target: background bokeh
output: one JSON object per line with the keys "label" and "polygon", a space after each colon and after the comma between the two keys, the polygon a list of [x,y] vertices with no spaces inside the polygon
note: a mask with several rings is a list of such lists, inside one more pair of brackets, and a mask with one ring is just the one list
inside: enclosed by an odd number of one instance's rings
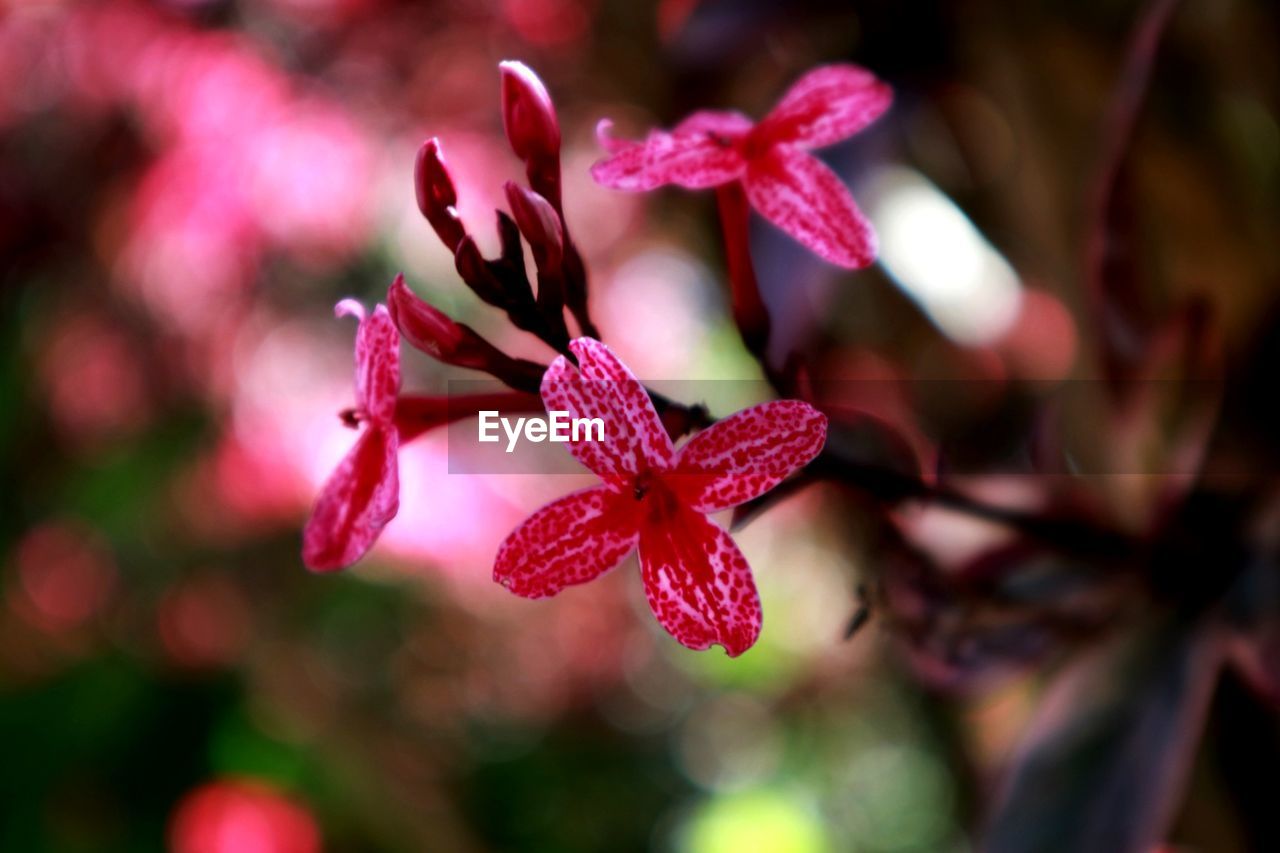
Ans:
{"label": "background bokeh", "polygon": [[[877,621],[845,642],[866,565],[855,505],[828,487],[805,490],[754,520],[738,537],[761,587],[767,623],[759,645],[739,659],[684,650],[657,628],[631,568],[548,601],[519,601],[488,578],[497,543],[530,510],[572,486],[568,477],[448,473],[445,434],[425,436],[402,455],[402,510],[367,560],[342,575],[311,576],[299,562],[299,530],[319,485],[352,441],[336,414],[350,404],[352,324],[331,317],[339,297],[378,301],[394,275],[513,353],[548,358],[465,290],[414,204],[412,157],[425,136],[441,138],[468,225],[490,252],[503,181],[521,176],[502,135],[497,61],[517,57],[539,71],[557,102],[565,135],[565,213],[592,274],[593,311],[606,339],[642,377],[731,380],[711,408],[723,413],[765,387],[729,320],[712,198],[673,191],[633,197],[593,185],[594,123],[606,115],[629,137],[708,105],[762,115],[795,76],[823,61],[858,61],[894,85],[895,107],[869,131],[828,154],[881,231],[883,265],[855,275],[824,266],[760,222],[753,247],[780,347],[812,347],[819,380],[949,378],[1054,382],[1092,370],[1080,279],[1088,193],[1107,105],[1138,8],[1133,2],[786,2],[558,0],[172,0],[166,3],[14,0],[0,4],[0,270],[0,850],[206,850],[681,851],[961,851],[1037,697],[1039,675],[1019,673],[955,692],[955,678],[914,664]],[[1277,8],[1263,0],[1185,3],[1163,44],[1131,174],[1165,302],[1195,291],[1212,299],[1227,347],[1244,340],[1275,297],[1280,263],[1280,76]],[[1216,711],[1175,836],[1194,850],[1249,850],[1234,771],[1217,760]],[[953,556],[997,535],[944,517],[907,519],[941,553]],[[441,392],[456,374],[406,351],[406,387]],[[1134,512],[1134,485],[1111,494],[1115,513]],[[989,492],[1017,502],[1023,483],[1000,481]]]}

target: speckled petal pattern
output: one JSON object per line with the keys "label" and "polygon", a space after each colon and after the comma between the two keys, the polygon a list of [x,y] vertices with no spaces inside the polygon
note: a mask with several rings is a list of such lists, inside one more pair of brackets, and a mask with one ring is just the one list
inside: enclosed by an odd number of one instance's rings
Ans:
{"label": "speckled petal pattern", "polygon": [[751,407],[722,420],[695,435],[679,452],[675,472],[666,479],[691,508],[705,512],[714,512],[736,506],[767,492],[788,476],[810,462],[824,447],[827,431],[827,417],[809,404],[796,400],[781,400]]}
{"label": "speckled petal pattern", "polygon": [[852,64],[837,64],[816,68],[796,81],[771,112],[760,122],[755,132],[763,145],[794,144],[807,148],[817,148],[829,145],[852,136],[876,120],[889,106],[892,100],[892,89],[867,70]]}
{"label": "speckled petal pattern", "polygon": [[351,565],[368,551],[385,525],[396,515],[399,505],[399,492],[397,458],[398,444],[396,429],[373,426],[367,427],[325,484],[303,533],[303,561],[313,571],[331,571]]}
{"label": "speckled petal pattern", "polygon": [[592,177],[602,185],[621,190],[644,191],[671,184],[691,189],[700,189],[716,186],[738,178],[747,166],[738,149],[719,133],[708,132],[708,128],[695,124],[691,129],[685,128],[672,132],[652,130],[643,141],[625,142],[613,141],[610,156],[596,163],[591,170]]}
{"label": "speckled petal pattern", "polygon": [[874,261],[877,250],[876,236],[870,223],[858,209],[849,191],[831,169],[807,152],[793,147],[775,147],[759,158],[752,160],[744,183],[749,200],[758,212],[809,249],[831,263],[851,269],[866,267]]}
{"label": "speckled petal pattern", "polygon": [[682,644],[692,649],[701,650],[720,643],[731,657],[736,657],[753,645],[761,630],[762,616],[759,597],[746,560],[728,534],[700,513],[676,504],[663,524],[647,524],[642,528],[639,547],[642,575],[646,596],[652,611],[665,629]]}
{"label": "speckled petal pattern", "polygon": [[357,331],[355,349],[356,371],[356,402],[369,419],[383,425],[391,424],[394,417],[397,396],[400,386],[399,333],[385,305],[379,304],[370,315],[362,319]]}
{"label": "speckled petal pattern", "polygon": [[577,441],[567,445],[574,456],[608,483],[617,485],[625,478],[650,468],[669,469],[674,457],[674,449],[645,389],[629,370],[604,344],[589,338],[580,338],[569,344],[580,365],[576,369],[563,355],[555,360],[544,375],[541,391],[547,411],[568,411],[572,418],[600,418],[604,423],[604,441]]}
{"label": "speckled petal pattern", "polygon": [[554,595],[565,587],[590,581],[614,567],[634,549],[638,538],[634,499],[603,487],[596,487],[568,495],[541,508],[527,519],[503,541],[495,561],[494,580],[522,597],[539,598]]}

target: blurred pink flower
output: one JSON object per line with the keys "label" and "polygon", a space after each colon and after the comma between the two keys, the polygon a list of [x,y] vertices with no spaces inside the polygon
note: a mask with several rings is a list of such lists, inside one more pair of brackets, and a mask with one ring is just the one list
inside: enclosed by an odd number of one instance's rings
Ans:
{"label": "blurred pink flower", "polygon": [[154,315],[191,335],[209,327],[211,318],[228,308],[252,275],[261,248],[260,229],[244,199],[242,188],[246,175],[244,167],[215,144],[174,147],[158,159],[146,173],[133,195],[129,231],[120,260],[119,273]]}
{"label": "blurred pink flower", "polygon": [[256,145],[255,131],[282,119],[291,107],[289,78],[258,55],[251,43],[223,33],[199,32],[175,25],[161,28],[138,56],[115,57],[133,68],[127,91],[120,93],[135,103],[147,128],[159,139],[169,144],[219,142],[229,157],[239,158]]}
{"label": "blurred pink flower", "polygon": [[553,595],[568,586],[596,579],[638,548],[646,596],[654,614],[669,633],[688,648],[705,649],[718,642],[733,657],[753,646],[761,626],[760,602],[747,562],[728,534],[709,519],[706,514],[733,507],[766,492],[817,455],[826,439],[826,417],[804,402],[784,400],[748,408],[698,433],[680,450],[676,451],[644,388],[608,348],[594,339],[580,337],[569,345],[579,364],[576,370],[563,354],[547,369],[541,392],[548,411],[567,411],[572,418],[598,418],[605,424],[602,440],[570,441],[570,452],[604,481],[602,485],[571,494],[539,509],[504,541],[495,560],[494,579],[516,594],[533,599]]}
{"label": "blurred pink flower", "polygon": [[625,190],[645,191],[669,184],[698,190],[741,181],[750,201],[758,212],[819,256],[842,267],[861,268],[873,262],[877,249],[874,231],[837,175],[807,151],[836,143],[864,129],[886,110],[892,99],[891,88],[860,67],[846,64],[815,68],[796,82],[772,111],[757,124],[738,112],[698,111],[669,131],[655,130],[639,142],[617,141],[610,136],[611,122],[602,120],[597,131],[601,142],[611,155],[594,165],[592,175],[602,185]]}
{"label": "blurred pink flower", "polygon": [[[358,249],[367,235],[374,184],[372,147],[368,135],[339,102],[306,94],[249,39],[224,31],[202,30],[134,3],[75,7],[52,19],[51,54],[61,72],[67,103],[79,112],[127,107],[155,157],[124,203],[128,215],[115,263],[119,277],[155,315],[195,340],[217,315],[235,309],[269,249],[279,249],[311,265],[331,265]],[[116,252],[116,227],[107,216],[102,246]]]}
{"label": "blurred pink flower", "polygon": [[524,39],[531,44],[546,48],[561,48],[582,40],[587,33],[595,12],[593,0],[502,0],[502,13],[509,24]]}
{"label": "blurred pink flower", "polygon": [[206,784],[191,791],[179,802],[172,817],[169,832],[170,849],[177,853],[320,853],[322,840],[315,819],[305,808],[260,782],[244,780],[221,780]]}
{"label": "blurred pink flower", "polygon": [[208,532],[225,541],[228,534],[227,526],[254,529],[256,524],[296,519],[297,508],[308,488],[294,463],[270,437],[245,442],[240,440],[234,429],[228,432],[211,452],[193,486],[205,492],[198,504],[206,516],[203,521],[211,528]]}
{"label": "blurred pink flower", "polygon": [[372,179],[372,160],[365,136],[347,115],[333,107],[315,103],[297,103],[278,121],[261,129],[248,156],[252,182],[251,191],[252,210],[263,228],[273,239],[307,258],[322,260],[345,256],[363,241],[369,222],[369,189]]}

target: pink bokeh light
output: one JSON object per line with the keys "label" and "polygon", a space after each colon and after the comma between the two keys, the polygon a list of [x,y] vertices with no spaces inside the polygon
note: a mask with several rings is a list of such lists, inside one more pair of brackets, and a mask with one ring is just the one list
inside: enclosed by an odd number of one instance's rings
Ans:
{"label": "pink bokeh light", "polygon": [[37,357],[50,411],[61,432],[70,437],[87,440],[132,432],[146,424],[152,408],[151,394],[144,373],[143,355],[128,333],[104,313],[77,310],[54,319],[50,330],[42,335],[42,350]]}
{"label": "pink bokeh light", "polygon": [[20,614],[37,627],[56,634],[80,627],[102,611],[116,587],[117,573],[112,557],[97,534],[78,522],[60,520],[48,522],[28,532],[17,545],[12,560],[16,569],[16,594],[11,601]]}
{"label": "pink bokeh light", "polygon": [[194,789],[179,802],[173,814],[169,831],[170,849],[175,853],[318,853],[321,849],[321,835],[315,819],[306,808],[261,782],[245,780],[218,780]]}
{"label": "pink bokeh light", "polygon": [[158,630],[166,653],[177,663],[185,667],[202,668],[230,664],[243,650],[251,637],[249,607],[238,587],[223,574],[210,573],[189,577],[179,582],[165,594],[158,608]]}

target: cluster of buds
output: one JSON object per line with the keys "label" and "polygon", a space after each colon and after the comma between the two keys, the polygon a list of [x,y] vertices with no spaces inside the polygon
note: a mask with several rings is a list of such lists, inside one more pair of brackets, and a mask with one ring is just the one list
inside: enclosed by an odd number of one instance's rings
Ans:
{"label": "cluster of buds", "polygon": [[[434,138],[425,141],[418,154],[415,169],[416,198],[420,209],[444,245],[453,252],[458,275],[481,300],[505,312],[513,325],[542,339],[557,352],[565,353],[571,336],[564,316],[567,307],[583,336],[599,336],[588,312],[586,269],[568,231],[562,206],[559,123],[549,96],[542,82],[522,62],[501,63],[504,129],[512,149],[525,164],[528,187],[510,181],[503,187],[511,212],[497,212],[497,228],[501,247],[498,258],[485,259],[457,213],[457,194],[446,165],[440,141]],[[529,244],[536,266],[536,295],[524,263],[521,237]]]}

